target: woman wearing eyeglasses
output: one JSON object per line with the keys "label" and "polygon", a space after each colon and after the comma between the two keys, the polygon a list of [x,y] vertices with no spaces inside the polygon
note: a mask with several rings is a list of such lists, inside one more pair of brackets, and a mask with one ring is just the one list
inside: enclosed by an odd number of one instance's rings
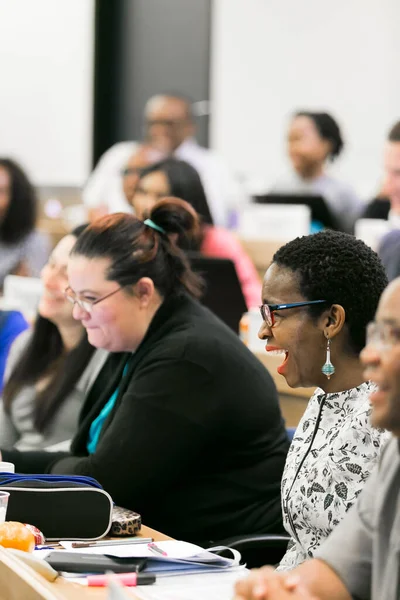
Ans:
{"label": "woman wearing eyeglasses", "polygon": [[377,255],[361,241],[340,232],[327,231],[293,240],[278,250],[265,276],[263,286],[262,325],[258,336],[267,342],[265,351],[282,354],[283,362],[277,369],[291,387],[317,387],[296,430],[287,458],[282,483],[282,501],[284,525],[291,538],[287,551],[280,564],[280,569],[290,569],[307,559],[337,525],[357,497],[376,462],[382,445],[388,434],[371,426],[369,396],[374,387],[372,383],[364,380],[359,354],[364,345],[367,324],[373,320],[380,296],[387,283],[384,269]]}
{"label": "woman wearing eyeglasses", "polygon": [[6,382],[0,406],[0,449],[39,450],[70,439],[76,432],[79,414],[85,397],[108,355],[102,350],[95,350],[88,342],[84,327],[73,318],[71,306],[63,294],[68,281],[66,269],[69,252],[85,227],[81,226],[65,236],[54,249],[41,274],[43,291],[33,329],[23,333],[13,342],[6,366]]}
{"label": "woman wearing eyeglasses", "polygon": [[17,470],[88,475],[97,479],[118,504],[141,513],[144,522],[177,538],[192,541],[220,540],[228,536],[281,531],[280,484],[288,443],[275,388],[270,374],[230,330],[196,300],[202,283],[191,270],[185,254],[175,244],[176,234],[185,231],[192,233],[200,226],[198,216],[190,205],[178,199],[168,199],[155,204],[145,222],[133,216],[119,213],[104,217],[87,228],[78,239],[69,259],[67,296],[74,304],[73,315],[85,328],[91,345],[113,352],[96,381],[82,410],[80,425],[68,456],[54,456],[6,452],[3,459],[15,461]]}

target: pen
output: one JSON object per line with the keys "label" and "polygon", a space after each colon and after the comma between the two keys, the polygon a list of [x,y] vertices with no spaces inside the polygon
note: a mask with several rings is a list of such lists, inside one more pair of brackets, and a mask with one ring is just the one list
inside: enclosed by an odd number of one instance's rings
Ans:
{"label": "pen", "polygon": [[136,537],[132,538],[129,538],[117,540],[104,540],[89,542],[73,542],[71,546],[73,548],[81,548],[94,547],[114,545],[124,545],[146,543],[153,542],[153,538],[143,538]]}
{"label": "pen", "polygon": [[166,552],[159,547],[154,543],[152,542],[153,543],[148,543],[148,549],[153,552],[156,553],[160,554],[163,556],[168,556]]}
{"label": "pen", "polygon": [[93,575],[87,577],[87,585],[90,587],[106,587],[110,579],[118,581],[121,584],[125,586],[129,586],[150,585],[156,582],[156,578],[154,575],[148,574],[126,573],[121,574],[105,575]]}

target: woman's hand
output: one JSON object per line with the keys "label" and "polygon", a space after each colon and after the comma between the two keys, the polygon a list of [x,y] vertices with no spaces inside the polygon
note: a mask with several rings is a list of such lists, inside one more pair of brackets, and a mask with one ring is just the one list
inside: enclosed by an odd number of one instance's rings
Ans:
{"label": "woman's hand", "polygon": [[319,600],[309,593],[300,582],[299,578],[295,574],[287,573],[279,573],[270,567],[263,567],[263,568],[251,571],[249,577],[236,583],[234,600]]}

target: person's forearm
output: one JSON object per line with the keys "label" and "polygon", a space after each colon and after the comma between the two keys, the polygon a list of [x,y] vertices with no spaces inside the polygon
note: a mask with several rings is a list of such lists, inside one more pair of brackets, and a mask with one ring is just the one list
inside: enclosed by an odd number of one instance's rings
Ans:
{"label": "person's forearm", "polygon": [[67,452],[47,452],[43,450],[35,451],[19,451],[14,449],[12,450],[1,450],[1,460],[15,464],[15,472],[30,474],[35,473],[48,473],[51,465],[57,460],[69,455]]}
{"label": "person's forearm", "polygon": [[340,578],[332,568],[326,563],[318,559],[314,559],[305,562],[291,572],[291,575],[298,576],[301,582],[311,594],[315,596],[320,600],[351,600],[351,596]]}

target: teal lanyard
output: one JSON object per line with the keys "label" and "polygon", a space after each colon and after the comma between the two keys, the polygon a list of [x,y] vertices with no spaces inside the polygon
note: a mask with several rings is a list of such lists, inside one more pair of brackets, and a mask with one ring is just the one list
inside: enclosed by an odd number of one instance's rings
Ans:
{"label": "teal lanyard", "polygon": [[100,436],[104,423],[106,419],[109,415],[114,407],[115,403],[117,399],[120,385],[128,370],[130,358],[129,357],[125,365],[121,379],[117,387],[114,392],[110,398],[104,406],[99,414],[96,418],[91,424],[88,436],[87,446],[87,450],[90,455],[95,453]]}

